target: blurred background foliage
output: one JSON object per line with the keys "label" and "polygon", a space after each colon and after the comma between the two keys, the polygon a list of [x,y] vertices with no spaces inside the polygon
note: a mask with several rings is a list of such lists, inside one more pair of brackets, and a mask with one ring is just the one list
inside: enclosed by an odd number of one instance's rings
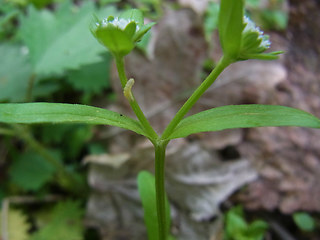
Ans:
{"label": "blurred background foliage", "polygon": [[[175,9],[180,7],[177,1],[146,0],[126,1],[116,0],[78,1],[64,0],[0,0],[0,102],[33,102],[37,101],[75,103],[104,106],[113,101],[114,97],[110,84],[112,61],[110,54],[92,37],[89,28],[93,20],[93,14],[102,17],[114,14],[121,10],[134,7],[143,10],[147,18],[156,21],[162,17],[164,7]],[[93,240],[100,239],[95,231],[86,228],[83,223],[86,200],[89,192],[86,181],[87,168],[80,161],[86,154],[108,152],[107,147],[93,138],[98,129],[89,126],[79,125],[38,125],[34,126],[0,125],[0,199],[2,203],[1,224],[6,226],[0,228],[2,239],[19,240],[52,240],[63,239],[77,240],[84,239]],[[285,31],[288,21],[287,11],[279,10],[283,0],[246,0],[248,13],[264,30]],[[216,1],[210,1],[203,17],[203,24],[207,42],[211,43],[212,32],[216,30],[219,5]],[[310,216],[298,215],[294,218],[300,228],[310,230]],[[146,55],[150,33],[139,43],[139,49]],[[234,218],[230,211],[227,221],[237,227],[234,219],[243,219],[243,213]],[[227,239],[237,239],[230,232]],[[204,68],[212,65],[209,58]],[[266,227],[263,222],[262,231]],[[240,231],[250,231],[245,229]]]}

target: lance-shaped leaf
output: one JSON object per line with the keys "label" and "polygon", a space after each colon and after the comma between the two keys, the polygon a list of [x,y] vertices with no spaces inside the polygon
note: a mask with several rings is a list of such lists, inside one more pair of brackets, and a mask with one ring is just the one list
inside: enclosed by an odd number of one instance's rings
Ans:
{"label": "lance-shaped leaf", "polygon": [[226,129],[259,127],[274,126],[292,126],[316,128],[320,128],[320,119],[308,113],[298,109],[283,106],[269,105],[257,105],[253,104],[251,105],[234,105],[219,107],[205,111],[199,113],[186,118],[180,122],[168,139],[172,139],[184,137],[194,133],[213,131],[218,131]]}
{"label": "lance-shaped leaf", "polygon": [[123,115],[112,111],[100,108],[83,105],[56,103],[24,103],[20,104],[0,104],[0,122],[5,123],[21,123],[25,124],[46,123],[77,123],[99,125],[109,125],[131,130],[137,133],[148,137],[142,128],[139,122]]}

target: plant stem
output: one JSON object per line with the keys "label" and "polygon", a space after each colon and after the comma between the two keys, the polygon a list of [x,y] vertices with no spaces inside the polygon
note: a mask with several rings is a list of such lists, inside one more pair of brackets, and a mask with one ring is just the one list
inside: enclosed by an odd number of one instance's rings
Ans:
{"label": "plant stem", "polygon": [[[159,138],[157,134],[152,127],[142,111],[136,100],[134,96],[132,95],[133,96],[132,100],[129,100],[130,105],[135,114],[143,127],[145,131],[148,135],[150,140],[154,143],[155,140]],[[120,80],[123,90],[126,85],[128,81],[128,80],[125,73],[124,62],[123,58],[116,57],[116,63]]]}
{"label": "plant stem", "polygon": [[120,80],[122,88],[123,90],[127,82],[128,81],[125,73],[124,60],[122,57],[115,57],[117,69],[118,71],[118,73]]}
{"label": "plant stem", "polygon": [[223,70],[233,62],[228,59],[229,58],[222,57],[215,68],[212,71],[209,75],[202,83],[194,92],[190,97],[184,104],[180,109],[175,116],[168,125],[164,131],[161,137],[162,141],[168,138],[175,128],[180,122],[197,101],[203,94],[214,82],[217,78],[223,71]]}
{"label": "plant stem", "polygon": [[166,146],[168,142],[160,142],[162,143],[157,143],[155,146],[155,176],[156,198],[157,213],[158,225],[158,230],[159,240],[165,240],[168,234],[167,224],[166,221],[166,202],[164,174],[165,170],[165,156]]}

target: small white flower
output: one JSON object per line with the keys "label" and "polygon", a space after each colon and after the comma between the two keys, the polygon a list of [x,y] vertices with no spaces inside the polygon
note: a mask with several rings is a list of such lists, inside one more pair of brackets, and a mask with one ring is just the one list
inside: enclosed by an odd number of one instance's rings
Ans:
{"label": "small white flower", "polygon": [[[114,26],[123,30],[125,29],[128,24],[136,21],[129,19],[125,19],[116,17],[110,20],[106,18],[104,18],[101,22],[101,27],[104,27],[108,25],[108,24],[112,24]],[[137,23],[136,24],[136,31],[140,30],[139,29],[139,27]],[[100,27],[100,24],[98,23],[95,24],[99,27]]]}
{"label": "small white flower", "polygon": [[255,24],[251,19],[246,16],[244,16],[244,20],[243,21],[245,25],[245,27],[243,31],[243,35],[244,34],[251,32],[255,32],[258,33],[259,37],[257,38],[262,41],[261,42],[259,46],[266,49],[270,47],[271,43],[266,35],[264,35],[264,32],[260,30],[260,28],[255,26]]}

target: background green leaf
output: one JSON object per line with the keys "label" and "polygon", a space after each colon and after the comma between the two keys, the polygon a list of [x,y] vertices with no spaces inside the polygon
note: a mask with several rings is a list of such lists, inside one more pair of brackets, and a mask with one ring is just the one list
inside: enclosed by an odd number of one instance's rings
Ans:
{"label": "background green leaf", "polygon": [[300,212],[293,214],[293,217],[294,221],[300,229],[304,231],[309,232],[313,231],[315,228],[315,220],[307,213],[303,212]]}
{"label": "background green leaf", "polygon": [[56,169],[49,163],[39,155],[33,152],[28,152],[21,155],[14,161],[10,167],[9,172],[10,177],[12,182],[16,184],[23,189],[27,191],[30,190],[34,191],[38,190],[53,177]]}
{"label": "background green leaf", "polygon": [[207,41],[210,41],[212,33],[218,26],[218,22],[220,6],[218,3],[214,2],[210,2],[206,12],[206,15],[204,21],[204,26],[205,34]]}
{"label": "background green leaf", "polygon": [[108,125],[115,126],[131,130],[139,134],[146,135],[138,122],[121,114],[100,108],[83,105],[56,103],[25,103],[21,104],[0,104],[0,122],[7,123],[23,123],[27,124],[44,123],[76,123]]}
{"label": "background green leaf", "polygon": [[132,9],[125,11],[119,15],[119,18],[123,18],[129,20],[133,20],[137,23],[138,23],[139,26],[142,26],[144,24],[144,20],[142,11],[141,11],[138,9]]}
{"label": "background green leaf", "polygon": [[24,54],[24,48],[18,45],[6,44],[0,44],[0,55],[2,59],[0,66],[0,102],[5,100],[14,102],[21,101],[25,101],[28,85],[28,81],[31,74],[31,67],[29,63],[27,54]]}
{"label": "background green leaf", "polygon": [[56,205],[53,210],[51,214],[50,221],[30,238],[30,240],[55,240],[59,239],[82,240],[84,231],[82,221],[83,210],[81,208],[79,202],[69,201],[64,201],[66,202],[61,202]]}
{"label": "background green leaf", "polygon": [[272,105],[259,105],[254,104],[250,105],[234,105],[219,107],[198,113],[182,120],[170,136],[169,139],[184,137],[194,133],[213,131],[218,131],[226,129],[239,128],[264,127],[269,126],[294,126],[316,128],[320,128],[320,119],[308,113],[301,110],[288,107]]}
{"label": "background green leaf", "polygon": [[[138,176],[137,183],[138,181],[138,188],[144,211],[144,218],[147,229],[148,236],[148,240],[159,240],[158,231],[158,223],[156,201],[155,178],[152,174],[146,171],[141,171]],[[170,212],[169,203],[166,196],[166,216],[167,230],[169,235],[170,225]]]}
{"label": "background green leaf", "polygon": [[[77,7],[70,1],[65,1],[54,13],[47,10],[37,10],[31,6],[28,11],[28,16],[21,19],[20,36],[23,41],[29,49],[31,61],[34,68],[34,72],[38,74],[48,75],[53,74],[60,74],[67,69],[77,69],[82,65],[89,64],[101,61],[99,54],[105,51],[94,39],[89,30],[89,24],[92,19],[92,15],[96,10],[92,1],[87,1],[83,3],[81,7]],[[101,15],[110,14],[115,11],[114,8],[105,8],[96,14]]]}
{"label": "background green leaf", "polygon": [[248,224],[245,218],[242,206],[239,205],[232,208],[227,212],[225,219],[225,232],[224,239],[227,240],[262,240],[268,227],[267,223],[261,220],[256,220],[254,221],[250,224]]}
{"label": "background green leaf", "polygon": [[103,90],[109,86],[110,70],[110,64],[112,58],[110,54],[104,54],[104,61],[99,62],[82,66],[80,69],[70,71],[68,75],[67,80],[75,89],[80,90],[87,94],[100,94]]}
{"label": "background green leaf", "polygon": [[[27,222],[27,218],[22,212],[18,210],[14,210],[10,209],[8,212],[8,216],[7,221],[8,227],[7,231],[9,236],[8,235],[8,239],[13,240],[29,240],[29,235],[28,233],[31,227],[29,223]],[[2,236],[2,218],[0,218],[0,227],[1,225],[0,232],[0,236]],[[1,211],[0,214],[1,216]]]}

